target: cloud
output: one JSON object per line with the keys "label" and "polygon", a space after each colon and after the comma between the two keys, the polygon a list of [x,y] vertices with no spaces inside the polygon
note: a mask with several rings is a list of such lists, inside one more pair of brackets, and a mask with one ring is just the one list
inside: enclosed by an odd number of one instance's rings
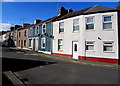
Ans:
{"label": "cloud", "polygon": [[9,28],[13,25],[6,23],[0,23],[0,31],[6,31],[11,29]]}

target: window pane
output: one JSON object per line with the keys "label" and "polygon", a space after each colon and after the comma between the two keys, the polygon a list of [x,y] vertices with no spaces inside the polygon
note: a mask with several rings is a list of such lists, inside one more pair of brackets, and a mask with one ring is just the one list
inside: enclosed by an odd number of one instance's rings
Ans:
{"label": "window pane", "polygon": [[47,32],[46,31],[44,27],[43,29],[43,33]]}
{"label": "window pane", "polygon": [[73,31],[75,31],[79,30],[79,24],[78,26],[74,26],[73,29]]}
{"label": "window pane", "polygon": [[45,28],[45,25],[43,25],[43,28]]}
{"label": "window pane", "polygon": [[93,42],[87,42],[87,44],[93,44]]}
{"label": "window pane", "polygon": [[112,43],[103,43],[106,44],[114,44]]}
{"label": "window pane", "polygon": [[62,47],[64,46],[60,45],[58,46],[58,50],[62,50]]}
{"label": "window pane", "polygon": [[62,44],[62,40],[58,40],[59,45]]}
{"label": "window pane", "polygon": [[94,24],[86,24],[86,29],[94,29]]}
{"label": "window pane", "polygon": [[42,42],[41,40],[42,44],[42,48],[45,48],[45,38],[42,38]]}
{"label": "window pane", "polygon": [[64,28],[60,28],[60,31],[58,32],[64,32]]}
{"label": "window pane", "polygon": [[74,21],[73,19],[73,24],[75,25],[79,24],[79,19],[75,19]]}
{"label": "window pane", "polygon": [[111,21],[111,16],[105,16],[104,19],[105,23],[107,21]]}
{"label": "window pane", "polygon": [[74,47],[74,51],[77,51],[77,44],[75,44]]}
{"label": "window pane", "polygon": [[112,46],[104,46],[104,51],[112,51]]}
{"label": "window pane", "polygon": [[45,47],[45,43],[43,43],[42,47]]}
{"label": "window pane", "polygon": [[103,23],[103,29],[112,29],[112,23]]}
{"label": "window pane", "polygon": [[94,50],[94,45],[87,45],[86,48],[86,50]]}
{"label": "window pane", "polygon": [[87,23],[89,23],[93,22],[93,17],[89,17],[88,19],[87,17]]}
{"label": "window pane", "polygon": [[60,27],[64,27],[64,23],[60,23]]}

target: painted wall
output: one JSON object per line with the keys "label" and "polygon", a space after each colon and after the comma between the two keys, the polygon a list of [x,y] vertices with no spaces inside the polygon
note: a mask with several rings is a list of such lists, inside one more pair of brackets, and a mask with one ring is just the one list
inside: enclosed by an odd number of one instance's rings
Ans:
{"label": "painted wall", "polygon": [[[17,41],[17,47],[20,48],[27,49],[28,47],[28,29],[29,28],[25,29],[18,30],[17,35],[18,33],[17,38],[18,38]],[[26,40],[26,46],[24,46],[24,40]],[[24,33],[26,29],[26,35],[25,37]],[[19,36],[19,31],[21,34],[20,38]],[[20,43],[19,45],[19,41],[20,39]]]}
{"label": "painted wall", "polygon": [[[78,41],[78,46],[79,56],[92,57],[103,58],[118,59],[118,27],[117,16],[117,12],[110,12],[106,13],[99,13],[86,15],[82,15],[70,18],[69,18],[62,20],[54,22],[53,23],[53,34],[54,38],[53,43],[53,53],[62,54],[64,54],[72,57],[72,41]],[[105,15],[111,15],[113,16],[112,21],[113,29],[108,31],[109,30],[104,31],[102,27],[103,27],[103,18],[101,18]],[[94,16],[95,18],[95,23],[94,21],[95,29],[96,30],[90,30],[88,31],[84,28],[86,28],[85,19],[87,17],[91,17],[89,16]],[[103,41],[114,41],[114,50],[113,52],[107,53],[103,52]],[[95,41],[95,51],[85,51],[85,41]],[[80,26],[80,30],[76,32],[73,32],[73,19],[76,19],[79,18]],[[58,51],[58,39],[63,39],[63,51]],[[59,24],[60,22],[64,22],[64,33],[59,33]],[[100,41],[98,38],[99,36],[101,39]]]}
{"label": "painted wall", "polygon": [[[42,25],[43,24],[39,25],[39,34],[42,36],[39,36],[39,46],[38,47],[39,51],[42,51],[51,52],[52,47],[51,44],[52,40],[51,42],[52,38],[50,38],[50,35],[52,35],[52,22],[47,22],[46,25],[46,35],[42,34]],[[46,44],[46,47],[44,48],[41,47],[41,40],[44,36],[46,40],[45,46]]]}

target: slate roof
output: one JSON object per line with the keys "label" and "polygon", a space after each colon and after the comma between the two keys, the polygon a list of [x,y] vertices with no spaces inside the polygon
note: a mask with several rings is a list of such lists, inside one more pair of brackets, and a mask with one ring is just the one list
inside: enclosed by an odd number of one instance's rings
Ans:
{"label": "slate roof", "polygon": [[61,18],[56,19],[56,21],[68,18],[80,15],[84,15],[87,14],[100,12],[111,11],[115,11],[115,9],[101,6],[99,5],[95,5],[91,7],[90,7],[80,10],[72,12],[60,17]]}

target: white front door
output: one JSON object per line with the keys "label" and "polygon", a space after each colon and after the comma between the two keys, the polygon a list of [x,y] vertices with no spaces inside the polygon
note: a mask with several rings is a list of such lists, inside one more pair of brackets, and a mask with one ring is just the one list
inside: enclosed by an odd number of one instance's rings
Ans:
{"label": "white front door", "polygon": [[73,47],[72,54],[73,52],[73,57],[74,59],[78,59],[78,42],[73,42],[72,47]]}

